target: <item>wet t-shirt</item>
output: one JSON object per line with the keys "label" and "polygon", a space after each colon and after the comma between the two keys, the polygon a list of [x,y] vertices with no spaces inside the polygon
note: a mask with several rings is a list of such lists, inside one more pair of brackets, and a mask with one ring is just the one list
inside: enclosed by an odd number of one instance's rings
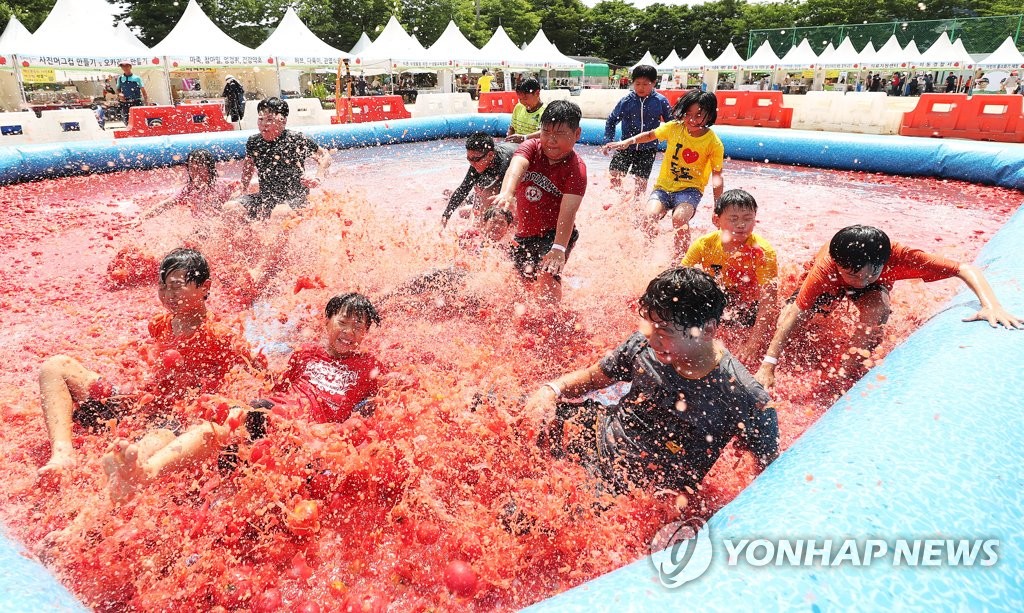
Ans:
{"label": "wet t-shirt", "polygon": [[553,163],[544,155],[540,139],[530,139],[519,145],[514,155],[528,159],[529,165],[517,189],[516,226],[516,237],[541,236],[556,229],[563,195],[568,194],[584,196],[587,184],[587,170],[584,160],[573,150],[566,157]]}
{"label": "wet t-shirt", "polygon": [[600,362],[601,371],[613,380],[631,382],[631,390],[599,419],[597,447],[601,456],[632,475],[650,477],[658,486],[679,490],[696,487],[711,468],[727,444],[735,438],[766,465],[778,455],[778,423],[775,408],[766,408],[769,396],[744,367],[727,351],[713,371],[701,379],[691,380],[680,376],[671,365],[659,363],[644,334],[636,333]]}
{"label": "wet t-shirt", "polygon": [[349,418],[356,407],[365,400],[376,394],[380,384],[380,377],[384,372],[383,366],[373,357],[362,353],[339,357],[331,356],[324,347],[317,345],[304,345],[295,351],[291,356],[281,382],[274,388],[272,399],[302,408],[310,420],[316,423],[342,422]]}
{"label": "wet t-shirt", "polygon": [[[497,194],[500,190],[502,182],[510,164],[513,155],[516,149],[516,145],[509,143],[496,144],[494,151],[495,155],[491,164],[482,172],[478,172],[471,165],[461,184],[452,194],[443,215],[443,219],[448,219],[474,189],[480,192],[491,192],[491,195]],[[484,202],[484,207],[489,206],[490,202]],[[487,194],[479,194],[483,196]]]}
{"label": "wet t-shirt", "polygon": [[271,203],[278,203],[308,196],[308,190],[301,182],[305,160],[318,151],[319,147],[316,142],[304,134],[286,129],[279,138],[273,141],[267,141],[259,134],[251,135],[246,144],[246,156],[253,160],[258,172],[260,194]]}

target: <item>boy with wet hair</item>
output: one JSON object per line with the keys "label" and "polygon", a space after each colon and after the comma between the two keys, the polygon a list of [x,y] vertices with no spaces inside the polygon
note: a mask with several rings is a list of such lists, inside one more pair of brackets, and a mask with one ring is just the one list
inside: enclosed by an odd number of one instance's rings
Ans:
{"label": "boy with wet hair", "polygon": [[717,99],[714,93],[692,90],[678,101],[673,110],[675,120],[630,138],[604,145],[603,150],[622,150],[634,144],[666,140],[667,146],[657,181],[648,201],[647,214],[644,230],[651,238],[657,233],[657,224],[667,213],[671,213],[676,254],[672,260],[679,260],[688,248],[690,241],[690,222],[702,197],[707,184],[711,183],[715,203],[720,198],[724,188],[722,173],[724,161],[724,148],[720,139],[711,129],[717,118]]}
{"label": "boy with wet hair", "polygon": [[495,205],[513,213],[516,231],[510,254],[514,264],[523,279],[533,284],[539,297],[550,304],[561,300],[560,273],[580,234],[575,226],[575,217],[586,191],[587,179],[586,164],[573,148],[581,135],[580,122],[582,114],[578,104],[564,100],[555,100],[547,105],[542,115],[540,137],[526,141],[517,149],[503,182],[501,192],[491,200]]}
{"label": "boy with wet hair", "polygon": [[[607,118],[604,139],[606,144],[614,141],[616,126],[621,122],[621,135],[623,140],[627,140],[647,131],[655,130],[662,122],[668,122],[673,119],[671,106],[667,98],[654,89],[658,78],[656,67],[648,65],[637,65],[632,72],[632,91],[619,101]],[[616,151],[609,164],[612,188],[621,188],[623,175],[633,174],[637,197],[646,191],[648,181],[658,150],[657,142],[635,143]]]}
{"label": "boy with wet hair", "polygon": [[[591,367],[561,375],[538,388],[527,401],[526,417],[541,424],[558,456],[565,421],[573,422],[577,434],[564,449],[578,456],[583,465],[613,492],[622,492],[631,487],[651,486],[680,494],[693,493],[729,442],[734,439],[754,456],[760,471],[778,456],[778,425],[776,411],[768,406],[768,394],[716,338],[727,298],[711,276],[695,268],[668,268],[651,281],[639,302],[640,330]],[[617,381],[631,382],[630,389],[615,406],[602,407],[592,400],[575,405],[564,401],[613,385]]]}
{"label": "boy with wet hair", "polygon": [[[102,461],[109,479],[112,496],[116,501],[130,496],[137,488],[154,479],[167,469],[177,468],[211,456],[223,449],[222,444],[232,434],[230,424],[245,425],[243,436],[253,439],[264,436],[266,411],[280,404],[287,414],[319,424],[344,422],[354,415],[368,416],[373,414],[372,397],[378,392],[386,369],[376,358],[359,350],[360,344],[372,325],[380,325],[381,320],[376,309],[369,299],[357,292],[333,296],[325,307],[323,343],[303,345],[292,353],[285,371],[273,389],[270,399],[253,401],[250,408],[232,407],[221,423],[202,420],[176,438],[152,431],[136,446],[122,440]],[[228,467],[236,462],[236,446],[226,449]]]}
{"label": "boy with wet hair", "polygon": [[[842,355],[847,361],[854,356],[868,357],[882,340],[883,328],[891,312],[889,295],[896,281],[907,279],[921,279],[928,282],[957,277],[964,281],[978,299],[982,308],[963,322],[985,320],[993,327],[1003,326],[1013,329],[1024,329],[1024,323],[1003,308],[980,269],[973,265],[955,261],[896,243],[892,243],[886,233],[876,227],[855,225],[844,228],[835,234],[829,243],[820,249],[795,296],[783,308],[778,320],[777,329],[755,378],[766,387],[774,386],[775,368],[790,336],[796,328],[804,325],[816,314],[829,314],[837,302],[845,298],[851,301],[859,310],[859,320],[851,340],[851,349]],[[844,375],[857,379],[864,371],[863,365],[854,359],[843,366]]]}
{"label": "boy with wet hair", "polygon": [[[243,162],[241,182],[242,196],[237,200],[250,220],[267,220],[277,204],[286,204],[292,209],[300,209],[306,205],[309,189],[321,185],[332,162],[329,152],[303,133],[286,129],[289,108],[287,102],[276,97],[263,99],[257,106],[259,133],[250,137],[246,143],[246,155]],[[307,157],[315,157],[318,167],[315,178],[304,177],[304,164]],[[246,194],[255,171],[258,175],[259,189],[256,193]]]}
{"label": "boy with wet hair", "polygon": [[766,240],[754,232],[758,207],[755,198],[743,189],[726,190],[715,205],[712,222],[718,229],[697,239],[689,248],[681,263],[682,266],[696,266],[711,274],[726,292],[728,302],[721,324],[731,331],[738,332],[741,340],[735,355],[743,364],[755,364],[758,357],[762,355],[774,332],[774,326],[778,316],[778,268],[776,252]]}
{"label": "boy with wet hair", "polygon": [[493,138],[487,133],[480,131],[468,136],[466,143],[466,158],[470,166],[460,186],[451,194],[447,206],[442,214],[442,229],[446,226],[455,210],[473,193],[473,210],[479,213],[500,189],[504,177],[516,149],[515,145],[508,143],[495,144]]}
{"label": "boy with wet hair", "polygon": [[[91,430],[103,430],[108,423],[137,412],[149,416],[149,422],[164,425],[170,432],[178,428],[170,412],[175,402],[203,392],[215,392],[231,369],[237,365],[254,366],[250,348],[239,336],[215,320],[205,306],[211,288],[210,269],[204,257],[197,251],[190,249],[175,249],[162,260],[159,270],[159,299],[168,312],[156,316],[148,323],[156,357],[152,376],[137,395],[123,395],[99,374],[86,368],[74,358],[64,355],[51,356],[43,364],[39,378],[42,409],[51,445],[51,458],[39,471],[41,475],[71,468],[78,462],[72,443],[72,424]],[[143,396],[153,397],[145,406],[133,406]],[[263,366],[258,357],[256,367]]]}
{"label": "boy with wet hair", "polygon": [[514,108],[507,133],[506,140],[511,143],[521,143],[528,139],[537,138],[539,134],[540,122],[545,106],[540,97],[540,83],[536,78],[530,77],[519,82],[515,88],[519,100]]}

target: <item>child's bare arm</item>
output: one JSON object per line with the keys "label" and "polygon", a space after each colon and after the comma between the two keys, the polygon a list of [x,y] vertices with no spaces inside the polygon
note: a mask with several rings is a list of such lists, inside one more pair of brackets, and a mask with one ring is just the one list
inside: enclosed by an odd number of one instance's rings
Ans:
{"label": "child's bare arm", "polygon": [[982,308],[972,316],[964,319],[964,322],[985,320],[993,327],[1003,326],[1012,329],[1024,329],[1022,321],[1005,310],[997,299],[993,290],[979,268],[970,264],[962,264],[957,276],[964,281],[978,298]]}

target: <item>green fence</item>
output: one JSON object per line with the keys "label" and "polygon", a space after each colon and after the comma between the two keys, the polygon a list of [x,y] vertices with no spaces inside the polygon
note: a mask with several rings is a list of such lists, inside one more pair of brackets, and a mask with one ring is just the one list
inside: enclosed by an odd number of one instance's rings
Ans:
{"label": "green fence", "polygon": [[953,41],[959,36],[968,52],[974,54],[992,53],[1007,37],[1012,38],[1019,48],[1024,52],[1024,15],[1005,16],[917,21],[898,21],[882,23],[850,24],[829,26],[797,27],[763,30],[750,30],[748,38],[747,58],[767,39],[780,57],[806,37],[815,52],[820,54],[830,42],[836,48],[847,36],[859,51],[870,41],[877,50],[894,34],[901,45],[905,47],[911,40],[915,41],[919,50],[924,53],[945,31]]}

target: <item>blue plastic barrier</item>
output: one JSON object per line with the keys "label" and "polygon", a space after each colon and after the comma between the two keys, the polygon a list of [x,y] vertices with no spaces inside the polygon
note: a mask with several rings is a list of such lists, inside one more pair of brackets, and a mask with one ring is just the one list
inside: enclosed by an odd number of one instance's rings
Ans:
{"label": "blue plastic barrier", "polygon": [[[990,328],[986,323],[961,323],[980,307],[972,294],[966,289],[857,384],[752,484],[708,522],[715,557],[705,575],[674,589],[663,588],[649,557],[531,607],[527,611],[666,611],[683,609],[700,611],[855,610],[1024,610],[1024,447],[1015,430],[1024,412],[1021,377],[1024,372],[1024,332]],[[799,538],[840,541],[846,539],[998,539],[998,561],[993,566],[897,567],[880,559],[867,566],[804,567],[739,565],[729,566],[723,540]],[[1024,313],[1024,261],[1018,249],[1024,242],[1024,208],[995,235],[978,258],[1005,308],[1016,314]]]}
{"label": "blue plastic barrier", "polygon": [[[537,611],[597,610],[734,609],[754,610],[847,608],[854,603],[866,609],[915,607],[1024,610],[1024,487],[1024,448],[1013,433],[1024,407],[1019,381],[1024,370],[1024,334],[958,321],[978,307],[966,292],[896,350],[815,424],[768,470],[709,522],[714,540],[744,537],[912,537],[999,538],[1000,561],[991,568],[895,569],[878,565],[861,568],[726,567],[721,551],[705,576],[674,591],[660,587],[650,561],[645,559],[532,607]],[[1024,148],[989,143],[880,136],[716,127],[730,157],[757,161],[950,178],[1020,189],[1024,184]],[[206,135],[133,139],[101,144],[85,142],[0,148],[0,184],[88,173],[153,168],[182,163],[192,148],[207,147],[220,159],[242,158],[245,141],[253,132],[226,132]],[[465,115],[302,129],[327,148],[347,148],[467,136],[478,129],[503,136],[510,120],[506,115]],[[83,610],[45,569],[25,557],[0,533],[0,606],[5,610]],[[988,244],[979,260],[1009,311],[1024,314],[1024,261],[1017,246],[1024,243],[1024,213],[1019,212]],[[581,143],[601,144],[604,122],[584,119]]]}
{"label": "blue plastic barrier", "polygon": [[[879,135],[841,134],[787,130],[715,126],[728,156],[735,159],[851,170],[954,179],[1018,189],[1024,188],[1024,147],[977,141],[946,140]],[[200,147],[208,148],[221,160],[243,157],[245,141],[254,131],[134,139],[113,143],[84,142],[19,146],[0,149],[0,185],[63,176],[130,169],[148,169],[182,163],[190,150]],[[447,138],[462,138],[478,130],[504,136],[509,122],[509,115],[462,115],[359,124],[301,128],[323,146],[330,148],[348,148]],[[587,119],[582,122],[581,143],[595,145],[603,143],[604,122]]]}

